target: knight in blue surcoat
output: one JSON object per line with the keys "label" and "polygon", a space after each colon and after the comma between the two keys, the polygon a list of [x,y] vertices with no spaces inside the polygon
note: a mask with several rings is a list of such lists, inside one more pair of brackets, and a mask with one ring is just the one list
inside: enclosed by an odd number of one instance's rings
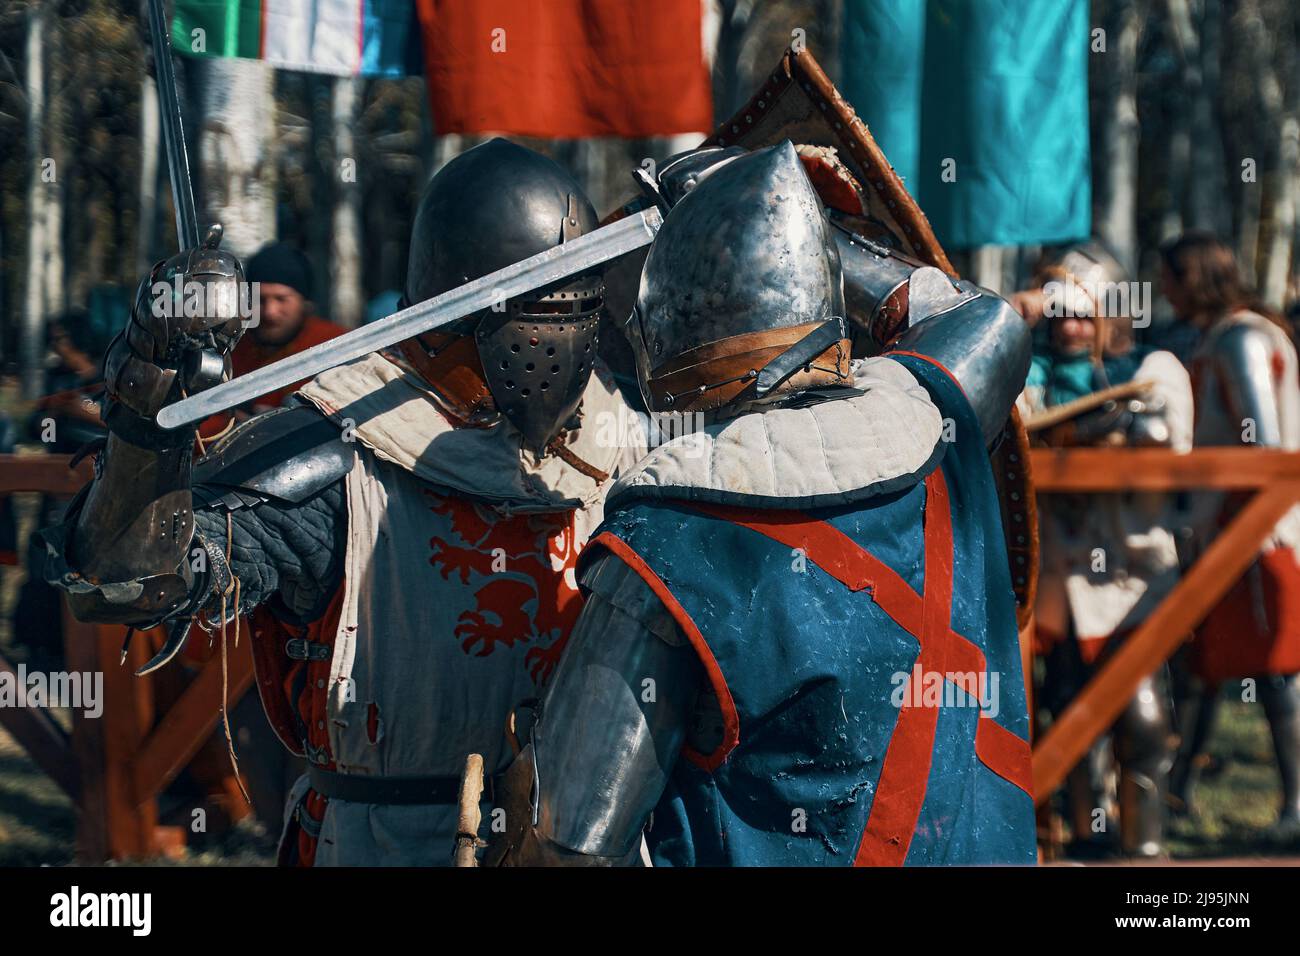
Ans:
{"label": "knight in blue surcoat", "polygon": [[[578,563],[585,605],[519,754],[496,791],[505,824],[486,852],[489,864],[667,866],[1033,864],[1036,855],[1027,714],[1011,577],[989,454],[1025,381],[1030,355],[1029,328],[1001,298],[871,242],[839,236],[789,141],[756,151],[704,150],[648,254],[629,327],[643,398],[657,421],[678,421],[671,435],[613,485],[602,524]],[[906,286],[907,329],[882,353],[854,360],[841,257],[849,246],[875,257],[871,270],[895,293]]]}

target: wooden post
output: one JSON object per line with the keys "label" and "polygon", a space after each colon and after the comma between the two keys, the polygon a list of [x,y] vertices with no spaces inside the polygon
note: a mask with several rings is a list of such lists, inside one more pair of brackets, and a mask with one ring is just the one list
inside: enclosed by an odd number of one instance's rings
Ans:
{"label": "wooden post", "polygon": [[1187,488],[1257,491],[1253,499],[1213,541],[1191,570],[1105,663],[1036,744],[1033,755],[1034,794],[1040,804],[1047,800],[1097,737],[1113,723],[1142,680],[1165,661],[1249,567],[1278,520],[1300,500],[1300,453],[1250,448],[1207,448],[1180,455],[1164,449],[1035,449],[1030,455],[1037,493],[1099,493],[1133,491],[1171,491]]}
{"label": "wooden post", "polygon": [[[154,799],[191,760],[216,727],[220,717],[222,679],[220,654],[210,658],[150,735],[142,742],[131,762],[132,793],[137,801],[144,802]],[[250,644],[245,639],[238,649],[230,648],[227,679],[230,706],[238,702],[253,683],[253,664]]]}
{"label": "wooden post", "polygon": [[75,619],[64,607],[65,658],[69,670],[103,674],[103,712],[98,719],[87,718],[82,712],[74,712],[73,749],[82,772],[77,824],[77,853],[80,861],[97,863],[107,859],[142,858],[154,852],[153,831],[158,819],[156,804],[139,808],[131,790],[128,762],[149,728],[143,720],[147,706],[153,704],[147,681],[135,678],[133,670],[145,662],[143,643],[136,641],[126,663],[118,664],[123,628],[85,624]]}
{"label": "wooden post", "polygon": [[1153,613],[1125,640],[1042,737],[1033,754],[1034,793],[1038,802],[1046,801],[1096,738],[1116,720],[1142,680],[1168,658],[1254,561],[1259,549],[1280,518],[1300,500],[1300,481],[1281,483],[1259,493],[1233,520]]}
{"label": "wooden post", "polygon": [[[63,612],[65,663],[68,671],[103,675],[102,713],[96,719],[74,710],[71,739],[44,711],[21,708],[0,709],[0,719],[43,771],[74,798],[77,809],[77,857],[85,863],[99,863],[109,859],[142,858],[184,845],[184,831],[159,827],[157,796],[193,757],[213,730],[220,714],[222,681],[220,657],[212,657],[167,712],[159,714],[154,677],[137,678],[134,672],[161,642],[150,642],[150,632],[139,633],[133,639],[126,663],[119,661],[126,627],[83,623],[73,618],[65,602]],[[89,460],[70,470],[67,455],[0,455],[0,496],[25,491],[71,496],[90,478]],[[231,650],[227,679],[229,702],[237,702],[254,681],[251,648],[247,640]],[[14,671],[1,657],[0,671]]]}

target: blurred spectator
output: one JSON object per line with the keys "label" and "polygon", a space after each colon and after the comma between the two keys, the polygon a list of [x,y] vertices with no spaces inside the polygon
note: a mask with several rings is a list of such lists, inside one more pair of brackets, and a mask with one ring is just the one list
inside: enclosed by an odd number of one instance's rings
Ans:
{"label": "blurred spectator", "polygon": [[[1135,344],[1131,315],[1106,315],[1107,303],[1122,301],[1111,293],[1129,281],[1121,266],[1099,243],[1089,242],[1047,254],[1037,268],[1033,287],[1011,297],[1024,314],[1047,325],[1048,343],[1035,352],[1020,406],[1033,439],[1051,445],[1191,448],[1193,395],[1187,371],[1172,353]],[[1178,545],[1170,528],[1170,496],[1149,493],[1052,495],[1040,500],[1041,568],[1035,610],[1035,644],[1046,665],[1040,701],[1055,714],[1061,712],[1089,680],[1100,661],[1152,612],[1179,579]],[[1154,857],[1164,854],[1165,799],[1172,760],[1169,708],[1163,670],[1144,680],[1108,735],[1099,739],[1066,781],[1073,836],[1072,855],[1093,856],[1119,852],[1129,856]],[[1106,401],[1091,398],[1102,391],[1113,397]],[[1042,428],[1056,416],[1064,420]]]}
{"label": "blurred spectator", "polygon": [[[1264,305],[1241,276],[1231,248],[1210,233],[1189,233],[1162,247],[1162,289],[1180,320],[1198,329],[1203,337],[1191,364],[1196,403],[1195,445],[1300,450],[1300,378],[1295,347],[1284,319]],[[1284,798],[1276,832],[1281,836],[1300,834],[1300,700],[1296,675],[1300,665],[1300,506],[1296,506],[1278,522],[1253,565],[1209,614],[1197,632],[1190,664],[1206,688],[1197,705],[1199,711],[1175,775],[1175,795],[1187,806],[1212,726],[1218,687],[1224,681],[1251,678],[1271,730]],[[1203,546],[1240,511],[1245,502],[1240,496],[1206,493],[1196,495],[1194,523]]]}
{"label": "blurred spectator", "polygon": [[[232,354],[232,370],[236,378],[345,333],[346,329],[317,315],[311,298],[312,268],[305,254],[285,242],[274,242],[265,246],[246,263],[245,274],[247,282],[259,284],[259,321],[248,328]],[[202,441],[207,444],[220,435],[230,424],[282,404],[286,398],[304,384],[304,379],[268,393],[235,411],[212,416],[199,427]]]}
{"label": "blurred spectator", "polygon": [[[102,357],[114,335],[125,325],[129,312],[129,293],[120,287],[102,286],[91,291],[87,308],[73,308],[52,319],[46,326],[51,360],[45,371],[44,394],[27,420],[25,440],[53,454],[74,454],[106,436],[100,417],[98,400],[102,389]],[[45,545],[34,533],[26,541],[24,560],[26,574],[13,615],[14,643],[24,647],[33,662],[52,664],[62,659],[62,625],[59,593],[44,581]],[[36,529],[56,522],[65,503],[61,498],[43,494],[39,502]]]}

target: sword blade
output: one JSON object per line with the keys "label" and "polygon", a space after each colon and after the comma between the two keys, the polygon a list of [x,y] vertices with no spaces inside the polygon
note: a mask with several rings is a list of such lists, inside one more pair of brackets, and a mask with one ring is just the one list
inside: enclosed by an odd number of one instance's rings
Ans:
{"label": "sword blade", "polygon": [[161,409],[155,419],[160,427],[170,429],[200,420],[408,338],[444,326],[509,299],[546,286],[649,244],[662,223],[662,215],[655,207],[620,220],[401,311],[168,406]]}
{"label": "sword blade", "polygon": [[169,30],[163,0],[148,0],[151,40],[161,119],[161,126],[167,160],[176,221],[177,240],[181,250],[196,248],[199,243],[199,230],[175,76]]}

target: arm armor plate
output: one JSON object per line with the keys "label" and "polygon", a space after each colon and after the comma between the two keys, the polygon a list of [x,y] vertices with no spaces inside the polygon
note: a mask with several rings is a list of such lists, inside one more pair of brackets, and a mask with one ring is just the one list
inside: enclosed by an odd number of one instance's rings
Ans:
{"label": "arm armor plate", "polygon": [[852,326],[855,356],[879,353],[882,349],[894,348],[926,355],[945,367],[957,379],[976,413],[987,445],[999,436],[1028,374],[1032,346],[1031,331],[1020,315],[1004,299],[965,280],[954,280],[941,271],[850,231],[837,221],[834,231],[844,277],[846,306]]}
{"label": "arm armor plate", "polygon": [[195,464],[193,475],[195,507],[220,507],[233,510],[272,500],[294,504],[304,501],[346,475],[355,461],[354,445],[344,440],[339,426],[308,405],[291,405],[266,412],[241,424]]}
{"label": "arm armor plate", "polygon": [[1031,332],[1026,322],[1005,300],[964,280],[954,282],[932,267],[921,267],[910,280],[909,327],[898,340],[896,349],[926,355],[947,369],[959,383],[979,420],[986,444],[991,444],[998,437],[1027,378],[1031,356]]}
{"label": "arm armor plate", "polygon": [[643,827],[664,789],[684,741],[701,683],[702,668],[692,649],[641,579],[621,561],[607,556],[590,570],[583,584],[592,589],[534,724],[530,742],[505,777],[507,834],[489,850],[488,861],[551,865],[635,863]]}
{"label": "arm armor plate", "polygon": [[1267,333],[1243,324],[1228,329],[1219,337],[1215,353],[1215,366],[1228,399],[1231,413],[1239,418],[1243,426],[1247,419],[1255,422],[1255,442],[1262,447],[1278,447],[1283,443],[1277,396],[1272,375],[1274,346]]}
{"label": "arm armor plate", "polygon": [[[78,524],[84,504],[91,494],[113,495],[112,484],[131,474],[119,467],[106,474],[101,474],[71,502],[60,525],[43,531],[49,555],[48,580],[68,593],[70,606],[78,619],[131,624],[142,627],[193,613],[223,591],[231,573],[223,553],[224,542],[212,542],[197,532],[188,508],[164,541],[166,556],[146,541],[133,548],[124,540],[112,544],[124,554],[115,560],[128,571],[120,576],[93,579],[79,572],[81,555],[68,547],[72,543],[83,553],[110,546],[83,536]],[[173,466],[178,494],[192,492],[194,510],[233,511],[269,502],[290,505],[301,503],[346,475],[355,460],[354,448],[343,440],[340,428],[308,406],[293,406],[273,410],[241,424],[189,470],[189,448],[172,453],[183,461]],[[206,551],[205,571],[193,571],[189,558],[196,543]],[[149,564],[159,565],[170,556],[175,570],[131,574],[131,564],[143,571]],[[141,458],[157,459],[156,453],[140,451]],[[74,528],[77,532],[74,543],[68,541]],[[137,451],[124,444],[127,455]]]}

